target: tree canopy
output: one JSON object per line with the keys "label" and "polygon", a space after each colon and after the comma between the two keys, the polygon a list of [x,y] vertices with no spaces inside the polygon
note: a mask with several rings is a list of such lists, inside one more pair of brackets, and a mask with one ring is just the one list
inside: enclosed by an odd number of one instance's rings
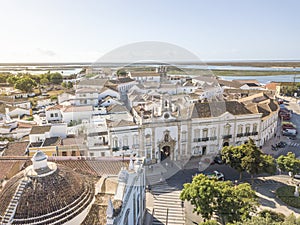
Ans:
{"label": "tree canopy", "polygon": [[223,222],[228,222],[239,221],[248,218],[250,213],[255,211],[257,203],[255,192],[248,183],[238,184],[240,185],[235,185],[230,181],[218,181],[214,179],[209,179],[206,175],[201,174],[194,177],[191,183],[187,183],[185,184],[180,196],[181,200],[185,200],[190,201],[194,208],[194,212],[201,215],[203,218],[208,220],[212,218],[213,214],[217,214]]}
{"label": "tree canopy", "polygon": [[259,215],[258,216],[254,216],[245,220],[239,221],[233,223],[229,223],[226,225],[300,225],[300,218],[296,218],[294,214],[292,214],[287,217],[286,218],[283,214],[271,211],[265,210],[264,209],[263,213],[259,213]]}
{"label": "tree canopy", "polygon": [[61,84],[63,81],[63,76],[59,73],[52,73],[50,77],[50,82],[54,84]]}
{"label": "tree canopy", "polygon": [[259,147],[257,147],[252,139],[248,139],[250,140],[246,143],[239,146],[227,146],[223,148],[221,152],[223,160],[233,168],[240,172],[240,180],[242,176],[242,172],[247,171],[252,177],[256,174],[265,173],[274,174],[276,171],[276,167],[275,160],[272,156],[264,154]]}
{"label": "tree canopy", "polygon": [[32,79],[28,77],[26,77],[24,78],[18,79],[15,83],[15,88],[20,90],[23,91],[27,92],[31,92],[34,87],[37,86],[36,82]]}
{"label": "tree canopy", "polygon": [[280,170],[287,172],[291,172],[293,177],[294,177],[294,175],[300,172],[300,159],[297,159],[294,153],[290,152],[288,152],[286,156],[282,155],[277,158],[277,163]]}

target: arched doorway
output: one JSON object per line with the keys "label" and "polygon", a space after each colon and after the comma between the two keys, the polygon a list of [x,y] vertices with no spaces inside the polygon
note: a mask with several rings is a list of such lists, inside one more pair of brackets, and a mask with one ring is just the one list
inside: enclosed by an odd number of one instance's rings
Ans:
{"label": "arched doorway", "polygon": [[165,160],[166,158],[170,157],[170,154],[171,150],[170,146],[164,146],[161,150],[161,161]]}

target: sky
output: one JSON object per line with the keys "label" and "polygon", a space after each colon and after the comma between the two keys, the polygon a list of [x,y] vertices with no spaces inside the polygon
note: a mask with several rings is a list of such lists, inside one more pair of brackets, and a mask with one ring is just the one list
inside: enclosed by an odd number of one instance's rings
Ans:
{"label": "sky", "polygon": [[136,42],[149,41],[158,41],[177,45],[194,53],[202,60],[206,61],[225,60],[300,60],[300,1],[296,0],[179,0],[153,0],[149,1],[143,0],[84,0],[80,1],[74,0],[0,0],[0,63],[37,62],[94,62],[100,57],[116,48]]}

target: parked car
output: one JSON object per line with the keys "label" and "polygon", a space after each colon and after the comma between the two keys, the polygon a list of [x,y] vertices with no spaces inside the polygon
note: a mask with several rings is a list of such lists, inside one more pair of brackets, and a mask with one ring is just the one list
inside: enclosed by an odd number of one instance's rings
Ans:
{"label": "parked car", "polygon": [[214,159],[214,163],[221,164],[223,164],[223,161],[220,155],[217,155]]}
{"label": "parked car", "polygon": [[[296,174],[295,173],[294,178],[299,179],[300,179],[300,174]],[[290,172],[288,173],[290,177],[292,177],[292,173]]]}
{"label": "parked car", "polygon": [[224,181],[225,179],[225,178],[224,174],[218,171],[214,171],[212,172],[204,173],[204,176],[205,174],[208,178],[213,179],[215,179],[219,181]]}
{"label": "parked car", "polygon": [[278,143],[277,142],[276,147],[280,148],[284,148],[287,144],[288,143],[282,141]]}

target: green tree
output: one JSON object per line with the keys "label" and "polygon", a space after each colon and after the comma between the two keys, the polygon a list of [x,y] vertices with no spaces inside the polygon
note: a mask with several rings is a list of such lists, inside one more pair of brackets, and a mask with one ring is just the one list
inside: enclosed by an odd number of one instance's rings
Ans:
{"label": "green tree", "polygon": [[244,170],[245,169],[241,166],[243,157],[245,157],[244,151],[241,150],[244,150],[240,147],[242,146],[224,146],[221,152],[222,158],[226,164],[231,165],[229,166],[237,170],[240,174],[240,181],[242,178],[242,173]]}
{"label": "green tree", "polygon": [[32,91],[33,88],[37,85],[35,81],[30,78],[26,77],[24,78],[22,78],[16,81],[15,86],[15,88],[20,90],[23,91],[28,92]]}
{"label": "green tree", "polygon": [[20,78],[18,76],[12,75],[13,76],[9,76],[6,81],[8,83],[12,85],[16,85],[15,84]]}
{"label": "green tree", "polygon": [[120,76],[126,76],[127,74],[127,72],[123,69],[119,69],[117,72],[117,76],[119,77]]}
{"label": "green tree", "polygon": [[11,73],[1,73],[0,76],[0,83],[6,83],[8,78],[8,77],[13,76]]}
{"label": "green tree", "polygon": [[282,155],[281,156],[277,158],[277,164],[280,170],[284,171],[285,172],[290,172],[292,175],[292,179],[294,176],[294,175],[300,172],[300,160],[296,158],[295,154],[291,152],[288,152],[286,156]]}
{"label": "green tree", "polygon": [[244,218],[248,218],[250,213],[255,211],[255,207],[257,203],[255,192],[252,190],[250,185],[246,183],[245,184],[235,185],[230,181],[226,181],[224,182],[213,179],[209,179],[206,175],[201,174],[194,177],[191,183],[187,183],[185,184],[180,196],[181,200],[185,200],[190,201],[194,208],[194,212],[201,215],[204,219],[209,220],[213,214],[217,214],[221,219],[222,223],[229,222],[238,221]]}
{"label": "green tree", "polygon": [[202,222],[198,225],[219,225],[219,223],[215,220],[207,220],[209,221]]}
{"label": "green tree", "polygon": [[67,84],[67,88],[69,89],[73,88],[73,83],[70,81],[68,81]]}
{"label": "green tree", "polygon": [[280,213],[270,210],[263,210],[259,212],[258,215],[259,216],[264,218],[269,217],[274,221],[277,222],[284,222],[286,217],[285,216],[284,214]]}
{"label": "green tree", "polygon": [[54,84],[61,84],[63,81],[63,76],[59,73],[52,73],[50,76],[50,82]]}
{"label": "green tree", "polygon": [[62,82],[62,84],[61,84],[63,88],[71,89],[73,87],[73,83],[70,81],[66,82]]}
{"label": "green tree", "polygon": [[44,77],[40,79],[40,84],[45,85],[49,83],[49,80],[45,77]]}
{"label": "green tree", "polygon": [[257,147],[252,139],[249,139],[247,143],[239,146],[235,146],[225,147],[221,150],[223,160],[232,167],[236,169],[240,172],[240,179],[241,177],[241,172],[245,171],[252,175],[250,176],[253,182],[253,176],[257,174],[264,173],[274,174],[276,172],[276,168],[275,159],[271,156],[266,155],[261,151],[259,147]]}
{"label": "green tree", "polygon": [[185,200],[190,201],[193,206],[194,204],[194,212],[201,215],[204,219],[211,219],[212,216],[215,210],[216,204],[217,204],[215,196],[217,196],[217,191],[215,187],[215,185],[216,181],[208,179],[208,177],[202,174],[199,175],[194,177],[192,181],[192,183],[188,183],[184,184],[184,187],[180,195],[181,200]]}

